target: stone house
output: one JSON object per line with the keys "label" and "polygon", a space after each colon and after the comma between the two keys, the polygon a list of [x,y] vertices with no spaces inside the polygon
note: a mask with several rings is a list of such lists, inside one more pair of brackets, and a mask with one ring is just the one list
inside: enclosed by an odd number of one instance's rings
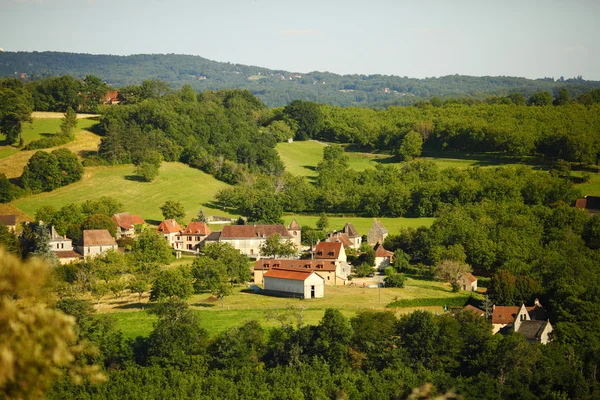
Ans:
{"label": "stone house", "polygon": [[146,222],[138,215],[132,215],[128,212],[124,212],[122,213],[117,213],[112,216],[112,220],[117,224],[117,239],[120,239],[122,237],[135,237],[135,230],[136,226],[142,227],[146,225]]}
{"label": "stone house", "polygon": [[54,226],[50,226],[50,237],[49,244],[50,250],[54,252],[57,258],[61,264],[67,264],[71,262],[80,260],[83,257],[73,249],[72,240],[64,236],[58,234],[55,229]]}
{"label": "stone house", "polygon": [[300,240],[300,234],[297,230],[297,235],[293,236],[283,224],[276,225],[234,225],[224,226],[219,237],[218,241],[228,243],[245,255],[251,258],[260,259],[260,248],[265,243],[267,238],[275,234],[279,234],[282,241],[290,241],[295,244],[296,240]]}
{"label": "stone house", "polygon": [[299,297],[303,299],[314,298],[324,298],[324,282],[323,278],[313,271],[280,269],[273,269],[266,272],[264,276],[264,293],[286,297]]}
{"label": "stone house", "polygon": [[459,279],[459,284],[461,289],[467,291],[477,291],[477,283],[478,281],[476,277],[470,273],[468,273],[464,275]]}
{"label": "stone house", "polygon": [[495,333],[507,331],[513,331],[524,335],[528,341],[545,344],[552,340],[553,327],[546,318],[546,311],[536,298],[535,305],[531,307],[526,307],[523,303],[520,307],[512,306],[494,306],[492,314],[492,332]]}
{"label": "stone house", "polygon": [[389,233],[387,229],[383,225],[382,223],[375,218],[374,222],[367,235],[367,241],[371,246],[375,246],[376,243],[384,243],[385,238],[387,237]]}
{"label": "stone house", "polygon": [[362,238],[354,227],[351,223],[347,223],[342,230],[338,232],[333,232],[329,234],[325,241],[330,242],[341,242],[344,246],[347,249],[351,248],[357,250],[359,249],[362,242]]}
{"label": "stone house", "polygon": [[200,222],[192,221],[187,225],[185,229],[180,232],[179,236],[184,250],[199,252],[202,247],[204,246],[205,240],[211,233],[211,231],[208,226],[205,222]]}
{"label": "stone house", "polygon": [[377,243],[374,248],[375,252],[375,266],[379,271],[383,271],[387,266],[393,265],[393,259],[394,253],[385,249],[381,243]]}
{"label": "stone house", "polygon": [[292,241],[298,250],[300,250],[302,245],[301,240],[301,228],[295,219],[289,224],[288,228],[288,232],[292,238]]}
{"label": "stone house", "polygon": [[157,229],[157,232],[161,233],[168,242],[171,247],[175,249],[181,250],[183,248],[183,244],[181,240],[180,233],[183,230],[176,220],[172,219],[168,219],[161,222]]}
{"label": "stone house", "polygon": [[114,238],[110,234],[108,230],[102,229],[96,230],[83,230],[82,237],[80,243],[77,247],[79,253],[85,257],[89,256],[92,257],[103,254],[111,250],[118,251],[118,246]]}

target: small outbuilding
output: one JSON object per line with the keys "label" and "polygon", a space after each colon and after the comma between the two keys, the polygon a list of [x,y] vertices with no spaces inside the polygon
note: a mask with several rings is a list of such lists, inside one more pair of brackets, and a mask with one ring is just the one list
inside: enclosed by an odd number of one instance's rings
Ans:
{"label": "small outbuilding", "polygon": [[271,269],[265,273],[263,277],[264,281],[264,289],[265,293],[284,297],[298,297],[303,299],[310,298],[324,298],[324,279],[315,272],[311,271],[291,269]]}
{"label": "small outbuilding", "polygon": [[477,291],[477,278],[473,275],[470,273],[468,273],[464,275],[459,279],[459,283],[462,290],[471,291]]}

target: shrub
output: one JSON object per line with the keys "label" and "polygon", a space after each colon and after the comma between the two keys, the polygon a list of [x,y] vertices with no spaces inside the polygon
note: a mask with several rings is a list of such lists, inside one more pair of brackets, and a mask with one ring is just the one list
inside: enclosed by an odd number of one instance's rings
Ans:
{"label": "shrub", "polygon": [[403,288],[404,286],[404,274],[395,273],[388,276],[384,279],[385,286],[388,287]]}

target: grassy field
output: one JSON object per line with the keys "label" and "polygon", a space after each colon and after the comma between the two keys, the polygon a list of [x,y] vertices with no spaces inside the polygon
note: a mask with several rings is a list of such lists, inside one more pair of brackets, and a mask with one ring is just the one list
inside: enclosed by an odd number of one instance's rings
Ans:
{"label": "grassy field", "polygon": [[[88,130],[96,121],[88,119],[83,119],[78,121],[78,125],[75,131],[75,138],[72,142],[56,147],[57,148],[67,148],[78,154],[79,157],[88,152],[92,152],[96,151],[100,142],[100,137]],[[26,151],[22,151],[14,146],[0,146],[0,171],[6,174],[10,178],[19,177],[22,173],[23,168],[27,163],[29,159],[37,150]],[[51,119],[43,120],[39,120],[34,120],[32,129],[28,128],[29,124],[24,124],[23,135],[28,137],[25,143],[36,140],[45,135],[53,135],[58,132],[61,119]],[[55,148],[43,150],[50,151]]]}
{"label": "grassy field", "polygon": [[[349,318],[355,315],[358,310],[389,310],[384,307],[393,301],[406,299],[445,298],[451,299],[466,295],[453,293],[448,284],[422,279],[407,277],[404,289],[392,288],[374,289],[359,287],[341,286],[325,286],[325,298],[306,300],[272,297],[251,293],[242,292],[238,287],[231,296],[225,298],[225,307],[221,308],[221,303],[213,299],[207,294],[195,295],[190,301],[191,307],[198,316],[201,323],[212,335],[228,328],[238,326],[246,321],[256,320],[266,327],[275,326],[279,323],[266,319],[267,310],[275,312],[291,306],[302,310],[304,323],[309,324],[317,324],[322,317],[326,308],[340,309],[345,316]],[[100,307],[100,313],[110,313],[117,321],[117,326],[126,337],[144,336],[149,334],[156,318],[144,311],[147,302],[146,298],[140,303],[122,304],[116,307],[106,308]],[[442,312],[443,306],[404,307],[391,310],[399,315],[419,309],[424,309],[438,313]]]}
{"label": "grassy field", "polygon": [[[378,218],[388,230],[391,233],[396,233],[402,228],[417,228],[421,226],[430,226],[436,218]],[[373,224],[373,218],[365,217],[332,217],[328,217],[330,230],[335,229],[340,231],[347,222],[351,222],[361,235],[366,235]],[[300,225],[308,225],[314,228],[320,216],[302,215],[285,215],[283,218],[286,226],[295,218]]]}
{"label": "grassy field", "polygon": [[[588,182],[576,185],[577,188],[579,188],[584,196],[589,195],[600,196],[600,171],[596,172],[589,171],[587,172],[591,174],[591,178]],[[572,175],[577,177],[581,177],[583,175],[583,171],[573,171]]]}
{"label": "grassy field", "polygon": [[91,167],[85,168],[84,180],[48,193],[43,193],[14,201],[14,205],[32,217],[40,206],[49,205],[59,208],[66,204],[73,202],[80,202],[102,196],[110,196],[122,202],[126,211],[140,215],[149,222],[162,220],[162,215],[159,208],[165,201],[170,199],[182,202],[186,210],[186,221],[190,220],[197,215],[198,210],[202,207],[207,215],[227,215],[227,213],[202,205],[211,201],[218,190],[228,186],[209,175],[181,163],[168,163],[164,162],[161,167],[159,176],[155,181],[150,183],[137,181],[134,175],[134,166],[130,165],[106,167]]}
{"label": "grassy field", "polygon": [[[315,168],[322,158],[322,151],[326,144],[313,141],[301,141],[290,143],[279,143],[276,148],[289,173],[311,177],[317,175]],[[539,159],[531,157],[522,158],[506,157],[498,155],[480,154],[467,155],[456,153],[426,152],[418,160],[432,160],[441,168],[464,168],[476,166],[497,166],[511,164],[537,165],[541,163]],[[391,165],[398,165],[403,164],[390,155],[350,151],[346,151],[349,161],[349,166],[358,171],[373,168],[380,164]]]}

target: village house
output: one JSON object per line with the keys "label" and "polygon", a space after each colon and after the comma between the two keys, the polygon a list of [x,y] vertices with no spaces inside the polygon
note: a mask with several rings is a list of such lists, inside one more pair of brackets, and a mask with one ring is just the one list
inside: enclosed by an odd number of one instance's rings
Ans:
{"label": "village house", "polygon": [[297,249],[301,249],[302,244],[301,243],[301,228],[295,219],[290,223],[288,227],[288,231],[292,238],[292,241],[294,245],[295,245]]}
{"label": "village house", "polygon": [[120,239],[122,237],[135,237],[136,226],[141,227],[145,226],[146,222],[138,215],[132,215],[128,212],[121,213],[117,213],[112,216],[112,220],[117,224],[117,239]]}
{"label": "village house", "polygon": [[264,276],[264,293],[284,297],[298,297],[303,299],[312,298],[324,298],[324,279],[313,271],[307,270],[273,269],[266,272]]}
{"label": "village house", "polygon": [[346,249],[351,248],[357,250],[359,249],[362,242],[362,238],[354,227],[351,223],[347,223],[341,231],[337,232],[330,233],[325,241],[330,242],[341,242]]}
{"label": "village house", "polygon": [[576,200],[574,206],[579,209],[586,211],[591,214],[596,214],[600,213],[600,196],[586,196]]}
{"label": "village house", "polygon": [[458,281],[461,289],[467,291],[477,291],[477,278],[473,275],[470,273],[466,273],[468,274],[462,275]]}
{"label": "village house", "polygon": [[202,247],[204,246],[205,240],[211,233],[211,231],[208,226],[205,222],[199,222],[193,221],[188,224],[184,230],[180,232],[180,239],[179,239],[182,244],[184,250],[199,252]]}
{"label": "village house", "polygon": [[373,246],[377,243],[383,243],[388,235],[389,234],[388,230],[384,227],[382,223],[375,218],[372,226],[367,235],[367,241],[369,245]]}
{"label": "village house", "polygon": [[267,238],[278,233],[283,241],[290,241],[295,244],[296,240],[300,241],[300,234],[297,230],[297,235],[293,236],[284,225],[278,225],[234,225],[224,226],[219,237],[219,242],[228,243],[245,255],[251,258],[260,259],[260,248],[265,243]]}
{"label": "village house", "polygon": [[13,233],[16,231],[17,220],[16,215],[9,214],[7,215],[0,215],[0,223],[8,228],[9,231]]}
{"label": "village house", "polygon": [[175,249],[181,250],[183,248],[183,244],[181,240],[180,232],[183,230],[176,220],[172,219],[168,219],[161,222],[157,229],[157,232],[161,233],[168,242],[171,247]]}
{"label": "village house", "polygon": [[[266,272],[273,269],[285,269],[296,270],[313,271],[323,278],[326,285],[345,285],[347,282],[347,274],[349,274],[350,266],[344,267],[342,263],[338,264],[335,259],[307,260],[273,259],[260,259],[255,262],[254,267],[254,282],[257,284],[263,284],[263,277]],[[346,274],[346,277],[340,275]]]}
{"label": "village house", "polygon": [[383,271],[387,266],[393,265],[393,259],[394,253],[385,249],[381,243],[377,243],[374,248],[375,252],[375,268],[379,270],[379,271]]}
{"label": "village house", "polygon": [[57,258],[61,264],[67,264],[73,261],[81,260],[82,256],[73,250],[72,240],[64,236],[58,234],[53,225],[49,228],[50,230],[50,237],[49,244],[50,250],[54,252]]}
{"label": "village house", "polygon": [[82,237],[80,243],[77,247],[78,252],[85,257],[89,256],[94,257],[98,255],[103,254],[111,250],[118,251],[118,246],[114,238],[110,234],[108,230],[102,229],[97,230],[83,230]]}
{"label": "village house", "polygon": [[512,306],[494,306],[492,314],[492,332],[495,333],[511,330],[524,335],[528,341],[545,344],[552,340],[552,335],[553,329],[550,323],[546,318],[546,311],[536,298],[534,307],[526,307],[523,303],[520,307]]}

